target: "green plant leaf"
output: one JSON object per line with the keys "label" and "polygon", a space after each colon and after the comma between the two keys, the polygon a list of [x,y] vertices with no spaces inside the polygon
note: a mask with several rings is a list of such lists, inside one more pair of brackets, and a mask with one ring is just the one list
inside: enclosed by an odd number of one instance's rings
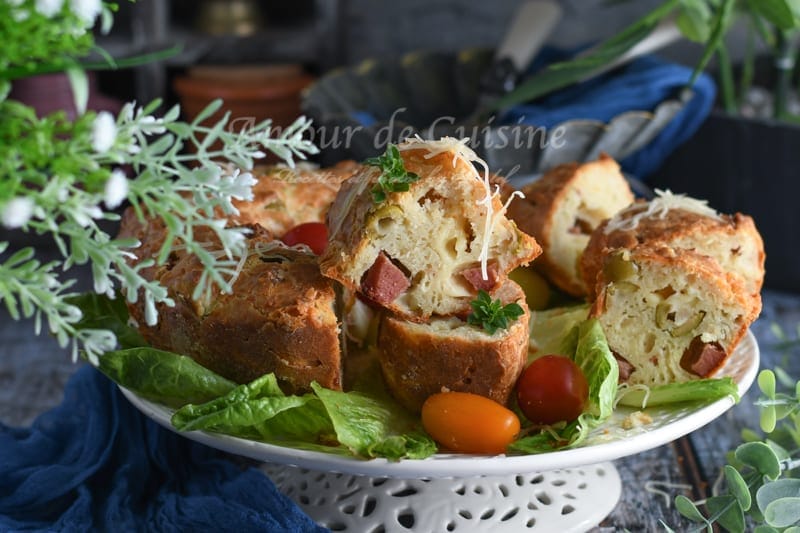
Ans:
{"label": "green plant leaf", "polygon": [[715,522],[721,525],[728,531],[732,533],[745,533],[745,523],[743,510],[736,498],[729,495],[707,498],[706,505],[711,517],[716,517]]}
{"label": "green plant leaf", "polygon": [[760,415],[760,426],[763,431],[767,433],[770,433],[775,430],[777,419],[777,415],[775,406],[769,405],[761,408]]}
{"label": "green plant leaf", "polygon": [[735,453],[735,457],[743,463],[752,467],[758,472],[774,480],[780,475],[781,469],[779,458],[773,450],[766,444],[762,442],[752,442],[739,445],[736,449]]}
{"label": "green plant leaf", "polygon": [[88,105],[89,89],[88,78],[84,69],[78,66],[67,68],[66,73],[72,89],[74,104],[78,114],[84,114]]}
{"label": "green plant leaf", "polygon": [[710,525],[708,521],[699,510],[695,504],[690,499],[683,495],[679,495],[675,497],[674,503],[676,508],[681,515],[692,521]]}
{"label": "green plant leaf", "polygon": [[800,497],[786,497],[771,501],[763,511],[765,519],[769,525],[776,527],[786,527],[794,525],[800,522]]}
{"label": "green plant leaf", "polygon": [[752,500],[749,488],[739,472],[732,465],[724,465],[724,472],[727,483],[728,490],[736,499],[743,510],[746,511],[751,507]]}
{"label": "green plant leaf", "polygon": [[[777,529],[767,525],[757,525],[753,531],[753,533],[779,533],[781,532]],[[788,529],[787,531],[784,531],[784,533],[787,533]]]}
{"label": "green plant leaf", "polygon": [[712,14],[707,4],[702,0],[682,0],[680,10],[676,22],[677,25],[682,34],[688,39],[695,42],[704,42],[709,38],[711,31]]}
{"label": "green plant leaf", "polygon": [[798,23],[790,1],[786,0],[758,0],[748,2],[748,5],[752,11],[762,16],[772,24],[783,30],[789,30],[798,27]]}
{"label": "green plant leaf", "polygon": [[776,390],[776,379],[775,375],[771,370],[765,369],[760,372],[757,379],[758,385],[760,389],[768,398],[773,399],[775,398]]}
{"label": "green plant leaf", "polygon": [[[784,478],[775,481],[769,482],[758,488],[756,495],[756,502],[759,509],[766,514],[767,507],[775,501],[787,498],[800,498],[800,479],[796,478]],[[770,525],[776,525],[771,522]]]}

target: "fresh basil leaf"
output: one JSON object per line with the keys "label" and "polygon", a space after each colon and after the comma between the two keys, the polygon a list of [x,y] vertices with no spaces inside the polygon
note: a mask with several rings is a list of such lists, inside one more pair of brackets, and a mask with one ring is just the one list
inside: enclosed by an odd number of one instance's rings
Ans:
{"label": "fresh basil leaf", "polygon": [[140,347],[108,352],[99,358],[98,368],[116,383],[150,400],[173,407],[177,407],[190,403],[201,403],[218,397],[234,389],[236,384],[203,367],[188,357],[147,347]]}

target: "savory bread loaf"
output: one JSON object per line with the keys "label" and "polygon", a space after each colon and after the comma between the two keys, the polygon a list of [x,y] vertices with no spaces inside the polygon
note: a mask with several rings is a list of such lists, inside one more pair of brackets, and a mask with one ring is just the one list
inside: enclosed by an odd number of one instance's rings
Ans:
{"label": "savory bread loaf", "polygon": [[604,153],[598,160],[586,163],[569,163],[560,165],[545,173],[541,178],[522,188],[524,198],[515,199],[509,206],[508,215],[525,232],[535,237],[543,249],[542,256],[532,265],[556,286],[567,293],[577,296],[586,294],[587,288],[579,270],[579,260],[593,230],[603,221],[634,201],[634,196],[617,163]]}
{"label": "savory bread loaf", "polygon": [[761,302],[760,291],[763,283],[765,254],[763,242],[751,217],[740,214],[730,215],[720,215],[699,200],[659,190],[656,197],[649,202],[638,202],[623,210],[602,225],[593,233],[583,254],[580,265],[582,275],[588,287],[593,288],[598,274],[607,256],[612,250],[634,248],[642,244],[667,246],[672,248],[689,250],[713,258],[724,271],[740,276],[746,293],[750,297],[756,314],[760,311]]}
{"label": "savory bread loaf", "polygon": [[660,385],[711,376],[725,361],[756,317],[750,296],[745,289],[739,276],[724,271],[714,259],[690,250],[643,244],[630,249],[622,248],[605,255],[596,280],[596,299],[591,306],[590,315],[599,318],[610,348],[620,362],[620,378],[630,384]]}
{"label": "savory bread loaf", "polygon": [[[239,383],[245,383],[273,371],[286,392],[307,391],[313,380],[330,389],[342,389],[342,368],[338,320],[334,308],[336,297],[333,282],[320,274],[316,256],[310,253],[288,248],[273,239],[268,230],[253,224],[247,240],[249,253],[241,265],[230,294],[222,293],[215,285],[210,295],[196,300],[193,295],[203,270],[199,258],[178,247],[172,250],[166,263],[143,268],[141,272],[146,279],[160,281],[176,305],[157,304],[158,320],[152,327],[146,324],[143,298],[129,306],[130,314],[144,338],[153,347],[186,355],[219,374]],[[167,232],[160,220],[151,219],[141,222],[130,207],[123,216],[120,237],[133,236],[142,241],[133,264],[158,255]],[[195,228],[195,242],[204,242],[209,252],[221,249],[213,231],[208,228]]]}
{"label": "savory bread loaf", "polygon": [[521,288],[508,279],[494,295],[505,303],[517,302],[525,312],[506,329],[499,329],[491,334],[456,317],[433,318],[427,323],[414,323],[384,313],[379,326],[377,342],[381,367],[389,391],[407,409],[418,412],[429,395],[444,391],[470,392],[490,398],[502,404],[506,404],[527,358],[529,312]]}
{"label": "savory bread loaf", "polygon": [[322,273],[379,305],[408,320],[424,322],[433,315],[448,316],[470,312],[469,303],[480,289],[491,292],[505,281],[508,272],[518,265],[528,263],[541,252],[534,238],[522,232],[505,216],[502,202],[472,164],[478,157],[459,141],[438,141],[409,141],[399,146],[399,164],[419,179],[408,184],[408,191],[385,190],[383,199],[376,201],[375,192],[382,184],[382,168],[368,165],[344,183],[328,214],[329,244],[320,261]]}
{"label": "savory bread loaf", "polygon": [[253,200],[232,202],[240,213],[230,217],[231,223],[236,225],[259,224],[278,238],[299,224],[310,222],[324,222],[327,212],[343,181],[353,175],[361,166],[352,161],[344,161],[332,167],[317,169],[305,167],[291,168],[276,166],[257,169],[252,172],[258,181],[253,187]]}

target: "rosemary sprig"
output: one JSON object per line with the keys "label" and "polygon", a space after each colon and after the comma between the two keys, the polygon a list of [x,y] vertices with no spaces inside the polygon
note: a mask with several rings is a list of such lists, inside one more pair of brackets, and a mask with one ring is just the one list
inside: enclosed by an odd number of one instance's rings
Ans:
{"label": "rosemary sprig", "polygon": [[374,158],[370,158],[365,161],[365,165],[375,166],[381,168],[381,174],[376,185],[372,187],[371,192],[374,203],[382,203],[386,198],[387,193],[392,192],[404,192],[409,190],[410,184],[420,179],[417,174],[407,171],[397,146],[393,144],[389,144],[384,154]]}
{"label": "rosemary sprig", "polygon": [[493,335],[498,329],[507,329],[510,324],[521,316],[525,312],[519,304],[513,302],[505,305],[498,299],[493,301],[490,296],[486,291],[480,290],[476,299],[469,303],[473,310],[467,319],[469,324],[474,325],[481,326],[489,335]]}

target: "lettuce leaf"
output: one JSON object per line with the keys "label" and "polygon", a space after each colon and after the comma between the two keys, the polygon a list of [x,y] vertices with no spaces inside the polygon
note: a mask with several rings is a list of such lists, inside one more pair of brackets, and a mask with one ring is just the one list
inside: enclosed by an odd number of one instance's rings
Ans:
{"label": "lettuce leaf", "polygon": [[709,378],[677,383],[673,383],[645,388],[620,388],[618,395],[618,404],[641,409],[648,407],[653,407],[693,401],[714,401],[726,397],[730,397],[737,403],[739,399],[738,387],[731,377]]}
{"label": "lettuce leaf", "polygon": [[584,321],[567,334],[562,343],[562,348],[574,343],[574,351],[561,354],[572,355],[574,360],[581,368],[588,381],[589,389],[588,404],[584,413],[571,423],[519,439],[509,446],[510,451],[525,453],[541,453],[568,446],[574,446],[585,440],[591,430],[604,422],[612,415],[618,380],[618,365],[609,348],[602,328],[596,318]]}
{"label": "lettuce leaf", "polygon": [[[530,352],[537,356],[547,354],[574,354],[576,338],[570,339],[570,335],[577,326],[587,318],[589,305],[584,304],[565,307],[561,307],[540,311],[535,311],[531,313],[529,344]],[[565,340],[569,343],[565,347]],[[569,341],[573,341],[571,347]]]}
{"label": "lettuce leaf", "polygon": [[99,358],[98,367],[104,374],[118,384],[149,400],[173,407],[179,407],[188,403],[202,403],[226,394],[237,386],[236,384],[207,369],[188,357],[148,347],[138,347],[108,352]]}

